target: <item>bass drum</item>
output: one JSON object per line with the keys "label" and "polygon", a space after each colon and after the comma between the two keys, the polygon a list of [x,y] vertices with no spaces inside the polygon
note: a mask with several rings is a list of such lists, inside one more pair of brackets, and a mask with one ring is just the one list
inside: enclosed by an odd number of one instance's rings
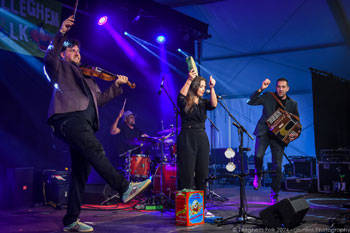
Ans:
{"label": "bass drum", "polygon": [[[176,188],[176,165],[170,164],[163,164],[163,183],[162,181],[163,189],[163,193],[168,196],[175,200]],[[158,166],[155,173],[153,180],[153,192],[156,193],[160,193],[161,191],[160,181],[161,177],[161,166]]]}

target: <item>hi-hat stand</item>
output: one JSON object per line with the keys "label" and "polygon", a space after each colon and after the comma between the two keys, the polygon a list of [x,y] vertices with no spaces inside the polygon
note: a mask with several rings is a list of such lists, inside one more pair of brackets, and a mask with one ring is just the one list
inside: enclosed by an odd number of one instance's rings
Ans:
{"label": "hi-hat stand", "polygon": [[211,200],[223,202],[227,201],[229,200],[225,197],[221,196],[213,191],[213,185],[215,185],[214,183],[217,178],[216,175],[216,155],[214,155],[213,150],[214,140],[215,142],[214,128],[218,133],[219,131],[219,130],[212,120],[208,117],[207,118],[210,123],[211,130],[210,133],[210,148],[211,156],[213,163],[213,175],[209,175],[203,184],[204,183],[208,182],[208,188],[207,201],[211,201]]}
{"label": "hi-hat stand", "polygon": [[154,199],[158,199],[157,203],[158,203],[164,206],[174,206],[174,202],[171,197],[171,192],[169,192],[169,196],[168,196],[164,193],[163,188],[164,167],[165,163],[164,162],[165,158],[164,151],[164,141],[168,138],[174,135],[173,131],[172,133],[169,134],[165,136],[163,136],[159,139],[160,141],[161,158],[160,161],[160,193],[158,193],[153,199],[154,202]]}
{"label": "hi-hat stand", "polygon": [[212,189],[213,181],[217,179],[217,177],[212,175],[208,176],[203,182],[204,183],[208,182],[208,187],[207,202],[211,201],[211,200],[223,202],[228,201],[228,198],[221,196],[213,191]]}
{"label": "hi-hat stand", "polygon": [[[245,211],[247,211],[247,207],[245,189],[246,182],[245,181],[245,177],[251,174],[245,173],[244,168],[244,158],[243,151],[250,151],[250,148],[243,147],[243,134],[246,133],[250,139],[255,140],[249,133],[234,117],[223,103],[218,99],[218,102],[224,109],[229,115],[233,121],[232,124],[237,127],[240,138],[239,153],[241,157],[241,165],[240,174],[232,175],[234,177],[238,177],[240,182],[240,201],[239,214],[231,216],[218,221],[216,223],[218,226],[226,224],[240,224],[239,232],[243,232],[242,230],[243,224],[257,224],[257,222],[260,218],[250,215]],[[232,219],[237,219],[234,221],[227,221]]]}
{"label": "hi-hat stand", "polygon": [[[127,175],[127,179],[129,183],[131,178],[130,179],[131,163],[131,152],[132,152],[143,147],[143,144],[140,145],[134,148],[127,151],[126,152],[119,155],[117,156],[119,157],[123,157],[127,155],[128,160]],[[115,194],[107,198],[103,201],[102,201],[100,205],[103,205],[109,202],[110,201],[115,198],[120,198],[119,193],[115,193]],[[104,188],[104,194],[110,192],[111,192],[111,188],[107,183]]]}

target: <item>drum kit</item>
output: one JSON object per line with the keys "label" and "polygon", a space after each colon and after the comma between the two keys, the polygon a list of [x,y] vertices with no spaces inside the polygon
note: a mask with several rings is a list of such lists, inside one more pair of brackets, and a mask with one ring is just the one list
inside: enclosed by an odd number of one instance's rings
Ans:
{"label": "drum kit", "polygon": [[[121,157],[125,157],[125,171],[128,181],[142,181],[146,179],[151,179],[153,183],[153,188],[152,193],[155,195],[161,196],[162,199],[173,200],[175,199],[176,185],[176,148],[174,132],[175,132],[174,128],[163,130],[158,132],[159,137],[151,137],[149,136],[134,138],[128,141],[129,145],[135,146],[134,148],[118,156]],[[142,153],[132,153],[136,151],[137,151]]]}

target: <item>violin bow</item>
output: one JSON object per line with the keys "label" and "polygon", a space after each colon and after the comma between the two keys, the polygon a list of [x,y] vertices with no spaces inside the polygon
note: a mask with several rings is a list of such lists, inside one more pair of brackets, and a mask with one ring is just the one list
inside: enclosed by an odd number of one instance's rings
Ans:
{"label": "violin bow", "polygon": [[79,0],[76,0],[74,9],[73,14],[73,18],[75,19],[76,14]]}

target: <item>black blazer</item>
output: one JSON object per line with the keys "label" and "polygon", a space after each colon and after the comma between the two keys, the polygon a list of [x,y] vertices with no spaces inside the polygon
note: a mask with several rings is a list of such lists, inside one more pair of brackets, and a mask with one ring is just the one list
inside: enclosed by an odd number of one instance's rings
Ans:
{"label": "black blazer", "polygon": [[[274,98],[270,92],[266,92],[260,96],[261,92],[257,91],[255,91],[250,97],[249,101],[247,103],[250,105],[263,105],[263,110],[262,115],[258,122],[253,135],[260,136],[268,133],[268,128],[266,123],[265,123],[268,118],[277,110],[277,106],[278,106],[277,102]],[[298,107],[297,102],[292,99],[288,96],[287,97],[285,105],[285,110],[299,117]]]}
{"label": "black blazer", "polygon": [[[55,114],[66,113],[80,111],[87,109],[89,101],[83,82],[84,77],[78,66],[59,58],[59,53],[66,38],[67,38],[67,34],[63,35],[59,32],[54,37],[52,43],[49,47],[44,59],[45,69],[51,80],[50,80],[52,84],[58,84],[58,89],[53,88],[53,92],[49,107],[48,118]],[[95,80],[91,78],[85,78],[87,85],[91,92],[94,102],[94,106],[97,114],[97,118],[99,120],[98,107],[103,105],[122,93],[122,89],[114,83],[102,93]],[[99,125],[99,121],[96,121]]]}

